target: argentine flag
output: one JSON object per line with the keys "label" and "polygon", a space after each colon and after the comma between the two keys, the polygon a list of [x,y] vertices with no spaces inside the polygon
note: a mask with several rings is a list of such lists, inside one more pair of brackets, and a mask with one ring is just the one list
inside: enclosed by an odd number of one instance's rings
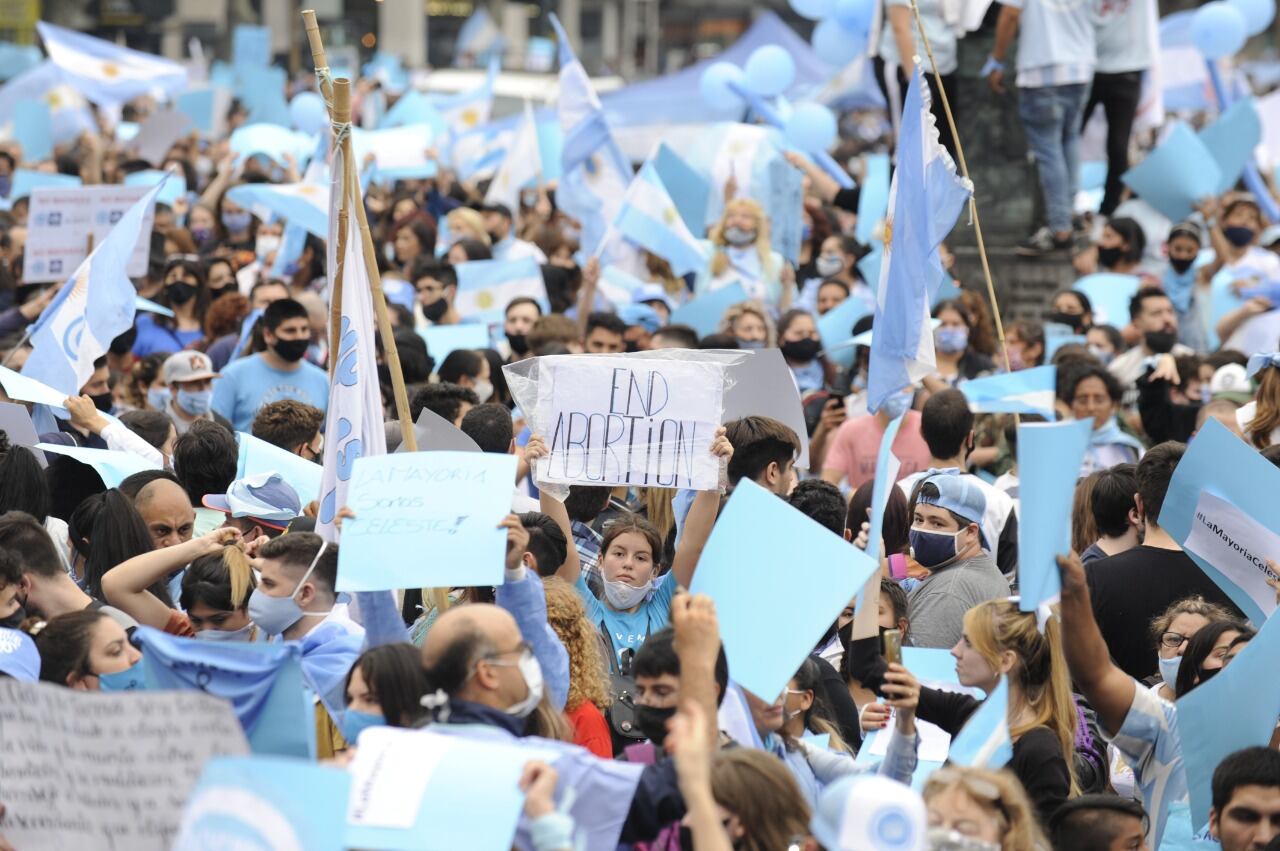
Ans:
{"label": "argentine flag", "polygon": [[632,181],[626,192],[612,230],[630,242],[666,260],[676,275],[681,276],[703,270],[708,262],[700,241],[688,228],[679,213],[651,158]]}
{"label": "argentine flag", "polygon": [[264,208],[292,225],[298,225],[320,238],[327,238],[328,228],[327,190],[319,183],[305,181],[291,184],[243,184],[228,190],[227,196],[237,204],[247,209]]}
{"label": "argentine flag", "polygon": [[91,101],[105,105],[118,104],[158,90],[172,95],[184,90],[188,82],[188,71],[183,65],[149,54],[116,45],[110,42],[40,21],[36,25],[49,58],[63,73],[65,80]]}
{"label": "argentine flag", "polygon": [[559,38],[560,60],[558,113],[564,136],[564,146],[561,157],[562,171],[556,194],[557,203],[564,212],[578,221],[582,226],[581,248],[588,256],[595,253],[605,234],[605,226],[616,218],[632,176],[631,166],[611,135],[599,100],[558,19],[553,14],[550,18]]}
{"label": "argentine flag", "polygon": [[449,157],[458,176],[464,180],[480,179],[492,175],[501,164],[515,138],[516,130],[500,122],[494,122],[459,134],[450,129]]}
{"label": "argentine flag", "polygon": [[38,65],[13,78],[0,87],[0,125],[8,125],[4,130],[4,138],[12,138],[12,126],[20,101],[43,100],[50,109],[52,139],[55,144],[71,141],[84,132],[97,132],[97,125],[85,99],[72,85],[68,85],[61,70],[52,61],[44,60]]}
{"label": "argentine flag", "polygon": [[455,63],[468,56],[477,64],[487,56],[497,59],[505,46],[499,29],[489,12],[484,7],[478,7],[463,24],[459,31],[455,47]]}
{"label": "argentine flag", "polygon": [[495,56],[490,60],[484,81],[474,89],[451,96],[432,99],[432,104],[442,118],[446,127],[458,132],[470,130],[487,123],[491,115],[494,95],[494,85],[500,69],[500,60]]}
{"label": "argentine flag", "polygon": [[23,375],[41,382],[68,396],[76,396],[94,372],[94,361],[105,354],[111,341],[131,328],[135,316],[137,293],[125,271],[130,257],[143,234],[142,227],[163,185],[163,181],[152,188],[125,213],[107,236],[80,265],[39,319],[32,334],[33,349],[22,370]]}
{"label": "argentine flag", "polygon": [[933,372],[937,368],[930,319],[931,299],[943,276],[938,248],[973,192],[972,183],[959,175],[949,155],[940,144],[930,113],[930,96],[917,63],[908,89],[898,143],[898,164],[891,183],[887,217],[884,224],[884,247],[876,302],[868,384],[868,411],[877,412],[885,400]]}
{"label": "argentine flag", "polygon": [[961,766],[997,770],[1007,764],[1012,757],[1012,744],[1008,721],[1008,678],[1003,676],[995,689],[970,717],[960,732],[951,742],[948,757],[950,763]]}
{"label": "argentine flag", "polygon": [[485,260],[464,262],[455,266],[458,282],[454,305],[461,316],[483,322],[502,321],[506,307],[514,299],[521,296],[533,298],[539,302],[544,313],[549,312],[546,290],[539,266],[531,257],[512,260]]}
{"label": "argentine flag", "polygon": [[997,374],[961,383],[958,387],[965,395],[973,413],[1014,413],[1038,414],[1051,421],[1056,418],[1055,403],[1056,368],[1052,366],[1042,366],[1009,373]]}
{"label": "argentine flag", "polygon": [[538,181],[541,169],[541,155],[538,143],[537,127],[531,105],[526,99],[524,106],[524,113],[514,138],[498,170],[490,184],[484,200],[485,204],[502,204],[515,213],[519,211],[520,192],[525,186]]}

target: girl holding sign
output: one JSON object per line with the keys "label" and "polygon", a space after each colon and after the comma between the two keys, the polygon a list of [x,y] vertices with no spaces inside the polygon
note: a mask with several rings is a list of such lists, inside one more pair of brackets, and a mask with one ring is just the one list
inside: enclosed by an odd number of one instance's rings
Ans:
{"label": "girl holding sign", "polygon": [[[592,624],[603,631],[620,660],[637,650],[649,635],[667,625],[672,599],[678,586],[688,587],[719,510],[720,495],[717,489],[697,493],[689,511],[680,544],[668,573],[658,576],[663,539],[650,523],[635,516],[625,516],[607,526],[601,543],[599,569],[603,575],[604,599],[597,599],[588,588],[576,549],[571,547],[557,575],[577,588]],[[541,510],[557,522],[568,540],[573,540],[570,521],[563,503],[548,495],[544,489],[540,498]],[[711,452],[726,466],[734,451],[721,426],[712,441]],[[525,448],[525,456],[532,468],[536,460],[550,454],[541,436],[533,435]]]}

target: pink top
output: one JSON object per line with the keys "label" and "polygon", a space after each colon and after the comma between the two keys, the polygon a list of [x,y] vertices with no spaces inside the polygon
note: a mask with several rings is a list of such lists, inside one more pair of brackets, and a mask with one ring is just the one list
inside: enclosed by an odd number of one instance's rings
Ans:
{"label": "pink top", "polygon": [[[845,422],[835,434],[823,465],[825,470],[838,470],[848,481],[850,488],[854,489],[873,479],[880,444],[884,431],[875,415],[869,414]],[[920,433],[921,414],[913,409],[907,413],[891,449],[901,462],[897,479],[929,469],[931,455]]]}

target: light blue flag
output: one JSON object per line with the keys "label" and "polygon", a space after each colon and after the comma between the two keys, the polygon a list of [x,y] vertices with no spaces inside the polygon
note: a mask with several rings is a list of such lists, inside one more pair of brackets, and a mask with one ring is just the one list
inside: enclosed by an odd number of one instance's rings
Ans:
{"label": "light blue flag", "polygon": [[[328,189],[319,183],[303,182],[284,184],[256,183],[241,184],[230,189],[227,194],[234,202],[247,209],[262,208],[269,210],[289,223],[301,226],[305,231],[324,239],[328,237]],[[255,125],[255,127],[266,127],[270,125]]]}
{"label": "light blue flag", "polygon": [[[884,514],[890,494],[890,488],[895,486],[901,462],[892,452],[892,446],[898,434],[904,418],[905,414],[892,420],[886,428],[879,444],[873,486],[867,545],[865,552],[878,562],[882,544]],[[872,594],[863,593],[858,596],[856,612],[862,612],[874,597],[878,606],[879,593]]]}
{"label": "light blue flag", "polygon": [[[826,629],[877,569],[880,563],[752,481],[742,479],[721,514],[704,549],[689,591],[708,595],[715,601],[724,647],[735,681],[768,702],[779,694]],[[779,564],[787,564],[796,589],[804,589],[779,607],[772,575]],[[761,630],[762,617],[769,619],[770,629]],[[806,553],[804,559],[795,559],[796,552]],[[758,533],[767,527],[769,535]]]}
{"label": "light blue flag", "polygon": [[665,142],[660,144],[650,160],[662,181],[687,228],[698,237],[705,233],[705,213],[711,184]]}
{"label": "light blue flag", "polygon": [[890,161],[888,153],[869,153],[864,156],[866,169],[859,196],[857,223],[854,237],[861,243],[867,244],[871,242],[875,229],[886,217],[891,190]]}
{"label": "light blue flag", "polygon": [[463,323],[456,325],[437,325],[417,330],[427,344],[428,352],[436,364],[441,363],[453,351],[459,349],[478,349],[490,347],[491,341],[488,326],[482,323]]}
{"label": "light blue flag", "polygon": [[315,758],[315,712],[313,700],[305,689],[302,668],[302,645],[298,642],[214,642],[173,636],[147,626],[139,626],[133,637],[142,650],[141,687],[146,690],[199,690],[230,701],[254,753]]}
{"label": "light blue flag", "polygon": [[1008,678],[1002,677],[994,690],[968,720],[962,729],[952,740],[949,752],[949,762],[960,766],[998,770],[1012,759],[1012,744],[1008,720]]}
{"label": "light blue flag", "polygon": [[1248,747],[1268,745],[1280,714],[1280,679],[1275,674],[1280,652],[1280,618],[1272,618],[1262,625],[1257,635],[1217,674],[1177,700],[1178,728],[1186,733],[1181,736],[1182,752],[1190,797],[1193,826],[1199,831],[1207,825],[1212,800],[1211,781],[1215,768],[1229,754]]}
{"label": "light blue flag", "polygon": [[781,157],[776,156],[769,159],[766,166],[767,184],[760,199],[770,222],[771,247],[781,255],[783,259],[795,266],[799,265],[799,255],[802,238],[803,221],[804,175]]}
{"label": "light blue flag", "polygon": [[940,143],[929,112],[930,95],[917,65],[908,88],[899,137],[897,167],[891,183],[884,242],[885,252],[880,268],[868,383],[868,411],[877,412],[887,398],[922,379],[936,368],[932,333],[928,329],[931,299],[939,283],[942,270],[938,248],[973,192],[971,183],[957,174],[954,164]]}
{"label": "light blue flag", "polygon": [[[465,132],[450,129],[448,149],[450,161],[462,179],[471,179],[491,175],[501,165],[516,135],[516,123],[499,120]],[[545,165],[546,155],[542,149],[540,136],[539,142]],[[550,179],[544,172],[544,179]]]}
{"label": "light blue flag", "polygon": [[489,121],[492,110],[494,94],[494,85],[500,71],[500,57],[494,56],[489,59],[485,78],[480,85],[472,89],[453,95],[432,97],[431,102],[442,118],[446,127],[457,132],[461,132],[475,128]]}
{"label": "light blue flag", "polygon": [[50,158],[54,147],[51,110],[47,101],[43,99],[21,100],[16,104],[13,112],[12,129],[13,139],[22,146],[22,160],[34,163]]}
{"label": "light blue flag", "polygon": [[691,300],[671,313],[668,324],[685,324],[695,329],[700,337],[718,332],[721,320],[726,310],[731,306],[747,300],[748,296],[740,282],[736,281]]}
{"label": "light blue flag", "polygon": [[1056,368],[1052,366],[1041,366],[1009,373],[1000,373],[964,382],[957,386],[968,400],[971,411],[975,413],[1015,413],[1038,414],[1051,421],[1056,419],[1055,400]]}
{"label": "light blue flag", "polygon": [[271,58],[271,31],[269,27],[246,24],[237,24],[233,30],[232,43],[232,64],[235,69],[262,67],[269,65]]}
{"label": "light blue flag", "polygon": [[188,82],[188,71],[183,65],[146,53],[119,46],[114,43],[40,21],[35,24],[49,58],[61,71],[65,80],[91,101],[106,105],[123,103],[139,96],[157,91],[173,94],[185,88]]}
{"label": "light blue flag", "polygon": [[347,847],[344,838],[351,776],[340,768],[276,757],[221,757],[208,760],[187,800],[173,851],[205,851],[212,848],[271,849],[278,851],[342,851]]}
{"label": "light blue flag", "polygon": [[98,474],[107,488],[118,487],[123,480],[134,473],[160,469],[159,465],[139,455],[124,451],[47,443],[40,443],[35,446],[47,453],[63,455],[92,467]]}
{"label": "light blue flag", "polygon": [[1122,175],[1122,180],[1136,195],[1172,221],[1181,221],[1189,216],[1197,203],[1204,198],[1217,195],[1222,179],[1221,169],[1201,137],[1196,135],[1185,123],[1176,122],[1163,141],[1142,160]]}
{"label": "light blue flag", "polygon": [[558,181],[562,174],[562,161],[564,146],[564,133],[553,112],[550,118],[537,120],[537,131],[539,147],[542,161],[542,176],[544,181]]}
{"label": "light blue flag", "polygon": [[76,395],[93,374],[95,360],[105,354],[112,340],[133,325],[137,292],[126,273],[128,262],[140,238],[143,222],[163,184],[153,188],[129,209],[77,269],[41,316],[32,334],[33,349],[22,370],[23,374],[44,383],[68,396]]}
{"label": "light blue flag", "polygon": [[1129,303],[1141,284],[1139,277],[1133,275],[1102,272],[1085,276],[1079,279],[1072,285],[1072,289],[1089,297],[1095,324],[1109,324],[1121,328],[1127,325],[1130,320],[1129,313]]}
{"label": "light blue flag", "polygon": [[581,248],[587,255],[594,254],[605,233],[605,226],[616,218],[632,174],[630,163],[612,136],[599,100],[558,19],[552,14],[551,19],[559,40],[560,58],[558,113],[565,140],[561,160],[562,173],[556,192],[557,203],[564,212],[579,221],[582,227]]}
{"label": "light blue flag", "polygon": [[484,64],[493,56],[500,56],[505,46],[500,30],[490,14],[485,7],[479,6],[467,19],[459,30],[454,53],[455,62],[470,59],[472,65]]}
{"label": "light blue flag", "polygon": [[156,201],[171,206],[180,198],[187,194],[188,188],[185,176],[180,172],[170,173],[155,169],[149,169],[128,174],[124,180],[124,185],[153,186],[165,182],[156,197]]}
{"label": "light blue flag", "polygon": [[598,287],[598,293],[614,306],[615,310],[623,305],[632,303],[638,294],[645,292],[647,283],[619,266],[611,265],[605,265],[602,269]]}
{"label": "light blue flag", "polygon": [[457,285],[454,306],[461,316],[483,323],[502,321],[506,307],[514,298],[527,297],[537,299],[544,314],[550,312],[545,285],[539,266],[534,259],[527,257],[514,260],[485,260],[464,262],[455,266]]}
{"label": "light blue flag", "polygon": [[439,135],[448,130],[444,118],[425,93],[412,88],[403,94],[381,117],[377,127],[382,129],[419,124],[426,124],[434,128]]}
{"label": "light blue flag", "polygon": [[186,90],[176,95],[174,105],[176,110],[190,118],[194,127],[201,133],[207,135],[212,134],[219,122],[215,112],[218,101],[218,89],[211,87]]}
{"label": "light blue flag", "polygon": [[1200,131],[1199,136],[1221,171],[1216,194],[1225,193],[1234,186],[1247,166],[1253,161],[1254,152],[1262,139],[1262,124],[1252,97],[1244,97],[1236,101],[1211,124]]}
{"label": "light blue flag", "polygon": [[232,133],[229,142],[231,151],[241,157],[249,157],[260,155],[268,157],[281,166],[285,166],[284,154],[291,154],[300,166],[304,164],[315,145],[315,138],[276,124],[259,123],[242,126]]}
{"label": "light blue flag", "polygon": [[1024,612],[1036,611],[1040,605],[1053,602],[1060,594],[1060,579],[1055,556],[1070,552],[1070,526],[1072,501],[1084,454],[1089,444],[1092,427],[1092,420],[1075,420],[1056,423],[1022,423],[1017,426],[1017,446],[1020,504],[1018,523],[1020,610]]}
{"label": "light blue flag", "polygon": [[818,318],[817,325],[827,358],[837,363],[847,369],[853,365],[855,351],[853,345],[841,345],[849,342],[853,336],[853,328],[857,321],[872,312],[873,308],[861,299],[851,296]]}
{"label": "light blue flag", "polygon": [[172,318],[176,315],[172,310],[148,299],[139,296],[135,301],[136,310],[140,310]]}
{"label": "light blue flag", "polygon": [[304,505],[319,497],[321,486],[322,470],[321,466],[247,433],[237,432],[239,450],[236,479],[273,472],[279,474],[295,491]]}
{"label": "light blue flag", "polygon": [[[497,525],[509,512],[516,464],[513,456],[466,452],[417,452],[360,458],[355,462],[346,500],[357,516],[343,522],[337,591],[366,591],[413,587],[452,587],[502,584],[506,534]],[[414,552],[421,558],[403,559],[403,553]]]}
{"label": "light blue flag", "polygon": [[98,132],[96,122],[83,96],[68,84],[61,69],[49,59],[13,78],[0,87],[0,125],[13,123],[16,105],[23,100],[44,100],[51,109],[52,132],[54,145],[73,140],[85,131]]}
{"label": "light blue flag", "polygon": [[652,160],[646,162],[627,188],[612,229],[631,243],[667,261],[677,277],[704,270],[709,262],[699,235],[691,232],[680,215]]}
{"label": "light blue flag", "polygon": [[381,51],[376,51],[371,61],[362,66],[364,76],[375,79],[380,82],[383,88],[392,93],[404,91],[409,85],[408,74],[403,65],[399,56]]}
{"label": "light blue flag", "polygon": [[47,385],[4,366],[0,366],[0,384],[9,398],[18,402],[29,402],[38,406],[53,408],[60,418],[69,419],[69,413],[61,406],[69,394],[61,392]]}
{"label": "light blue flag", "polygon": [[1276,608],[1274,591],[1265,583],[1270,573],[1264,560],[1275,557],[1274,540],[1280,533],[1280,504],[1268,497],[1280,488],[1280,471],[1214,418],[1210,418],[1195,436],[1175,470],[1157,523],[1166,531],[1254,624],[1262,624]]}
{"label": "light blue flag", "polygon": [[8,43],[0,43],[0,81],[6,81],[21,74],[30,69],[39,65],[43,58],[39,48],[33,45],[23,45]]}

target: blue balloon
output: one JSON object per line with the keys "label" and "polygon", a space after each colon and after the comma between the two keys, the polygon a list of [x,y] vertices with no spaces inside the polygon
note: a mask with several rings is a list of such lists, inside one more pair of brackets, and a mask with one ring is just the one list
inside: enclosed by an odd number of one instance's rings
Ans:
{"label": "blue balloon", "polygon": [[1191,37],[1194,44],[1207,59],[1217,59],[1235,54],[1243,47],[1247,38],[1247,29],[1245,17],[1239,9],[1223,0],[1216,0],[1200,7],[1194,14],[1191,25]]}
{"label": "blue balloon", "polygon": [[875,6],[874,0],[836,0],[833,13],[835,18],[846,30],[863,33],[869,33]]}
{"label": "blue balloon", "polygon": [[1227,0],[1227,2],[1241,12],[1246,22],[1246,31],[1249,36],[1257,35],[1269,27],[1274,19],[1276,10],[1275,0]]}
{"label": "blue balloon", "polygon": [[837,124],[834,114],[827,107],[813,103],[802,103],[794,106],[790,116],[785,125],[784,132],[788,141],[805,152],[812,153],[825,150],[835,143],[837,136]]}
{"label": "blue balloon", "polygon": [[755,50],[748,59],[744,68],[746,85],[753,91],[765,97],[772,97],[780,94],[788,89],[795,80],[795,63],[790,54],[783,48],[777,45],[765,45]]}
{"label": "blue balloon", "polygon": [[866,42],[866,34],[848,30],[834,18],[827,18],[818,23],[813,32],[811,42],[817,56],[828,64],[835,66],[845,66],[856,58],[863,52]]}
{"label": "blue balloon", "polygon": [[289,113],[292,126],[296,129],[309,135],[317,133],[330,121],[323,98],[317,93],[305,91],[294,96],[289,105]]}
{"label": "blue balloon", "polygon": [[802,17],[812,20],[820,20],[831,14],[834,4],[834,0],[790,0],[791,9]]}
{"label": "blue balloon", "polygon": [[700,90],[703,98],[709,106],[716,110],[727,111],[738,109],[742,106],[742,98],[729,88],[728,83],[733,82],[745,87],[746,83],[742,69],[729,62],[716,62],[705,71],[700,80]]}

